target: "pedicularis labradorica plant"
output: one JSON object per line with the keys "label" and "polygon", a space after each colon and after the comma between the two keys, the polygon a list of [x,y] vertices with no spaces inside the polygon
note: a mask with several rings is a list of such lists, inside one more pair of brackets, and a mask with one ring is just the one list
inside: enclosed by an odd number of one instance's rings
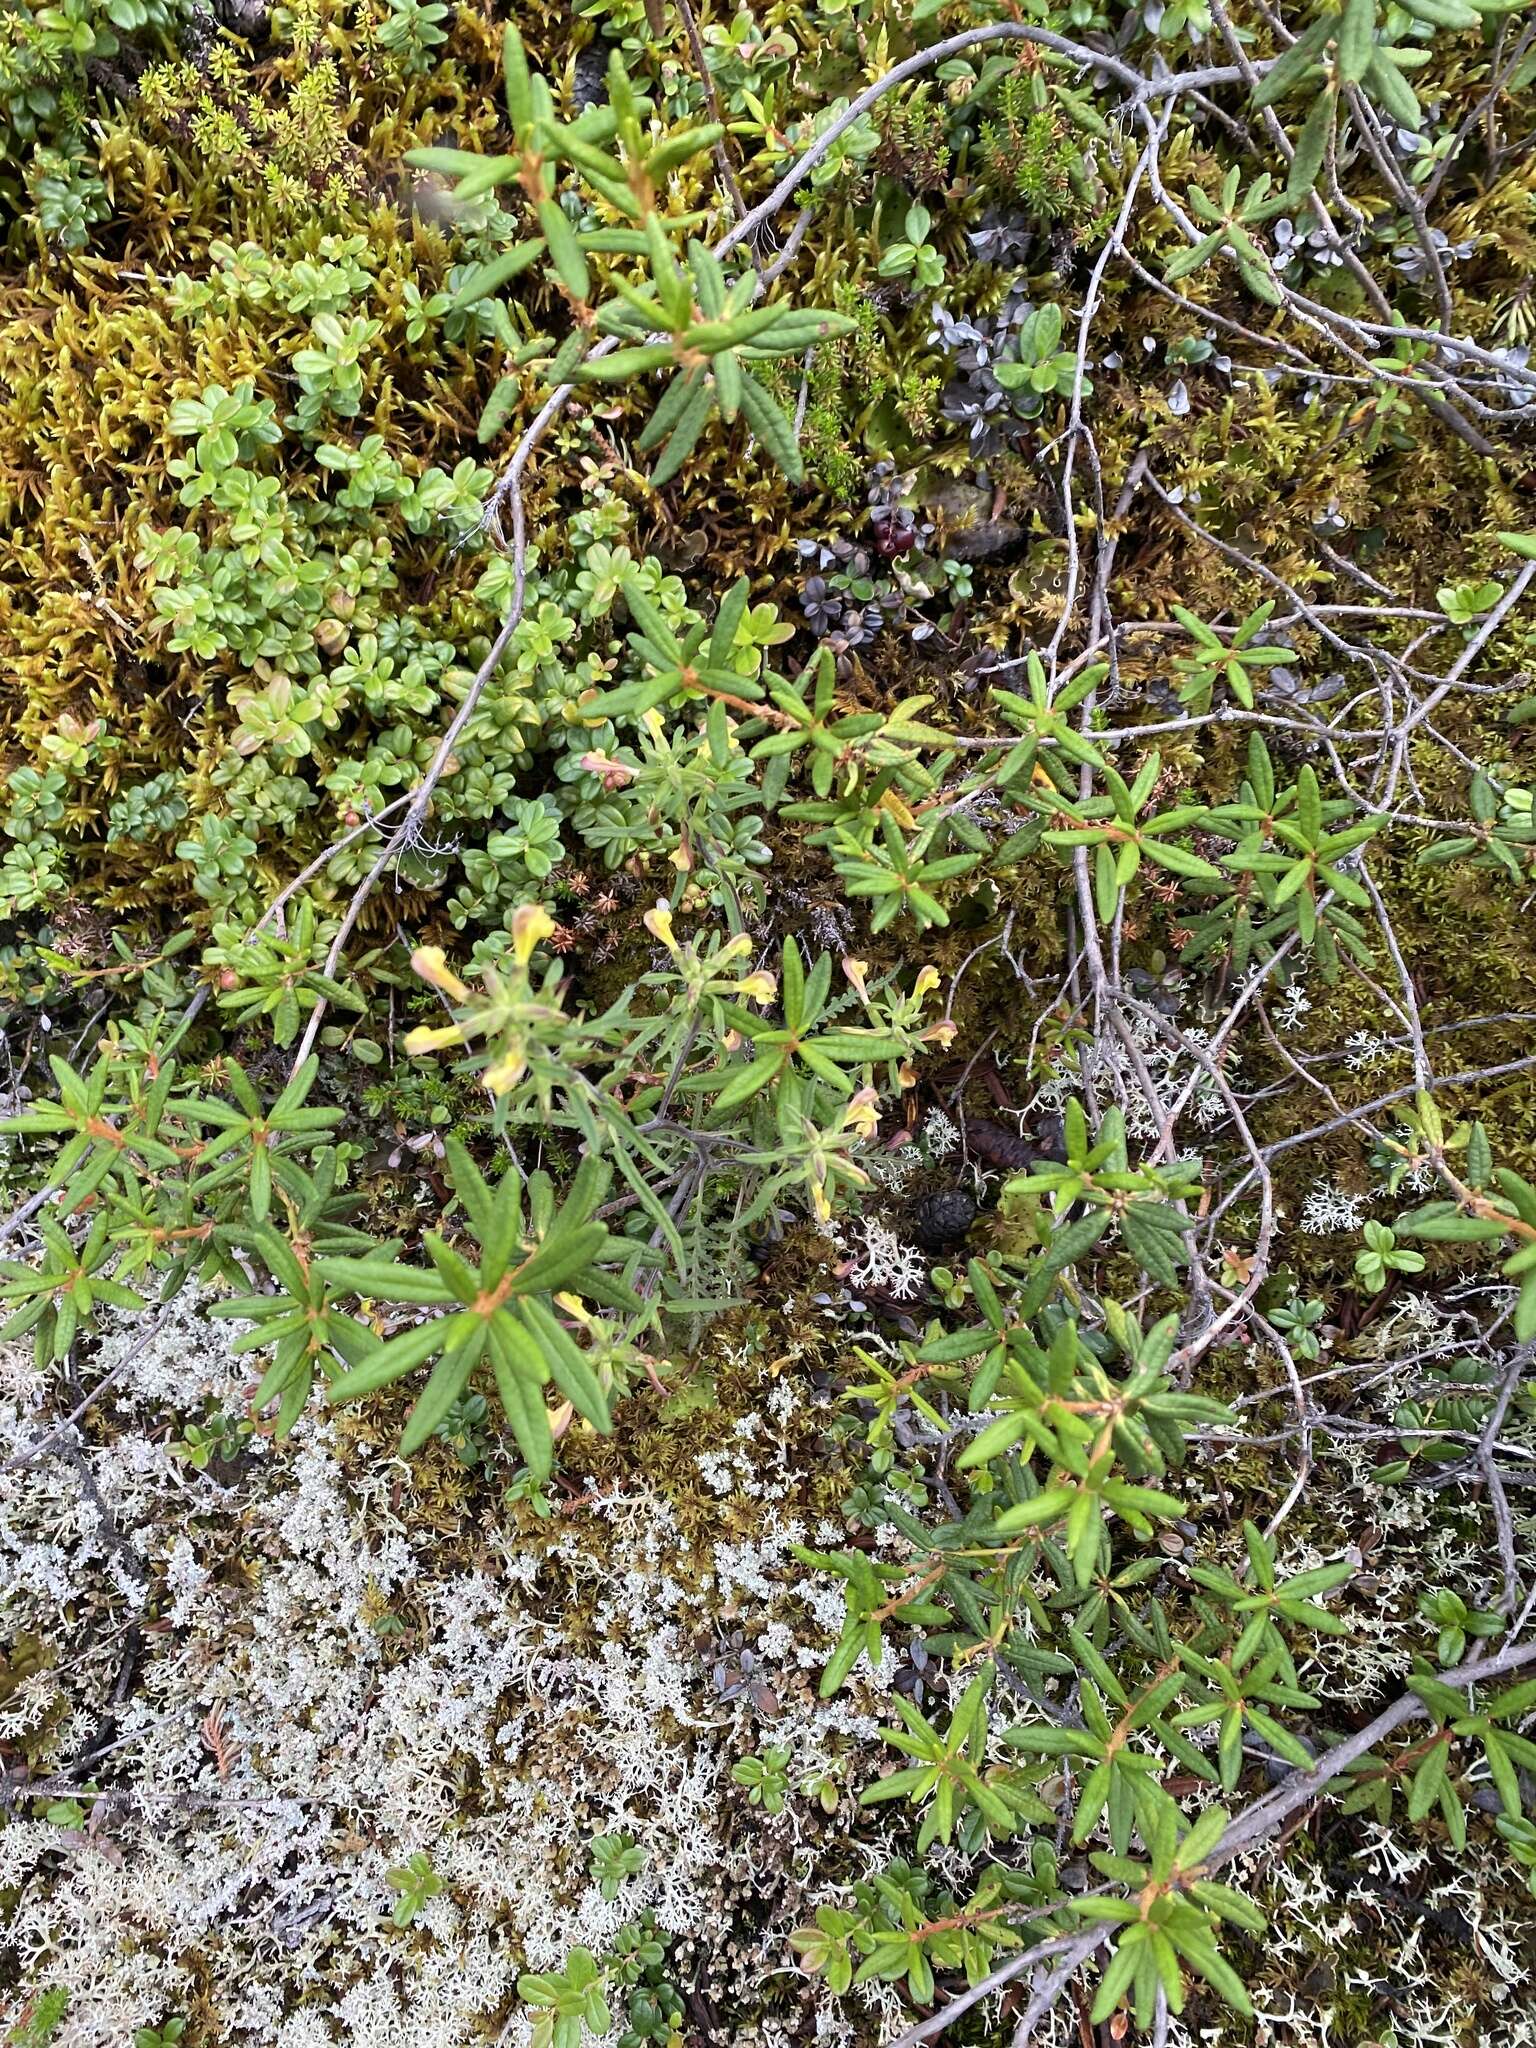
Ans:
{"label": "pedicularis labradorica plant", "polygon": [[[1369,0],[1296,8],[803,4],[739,11],[610,0],[504,27],[495,103],[482,21],[416,0],[279,9],[264,54],[152,0],[0,12],[0,199],[10,235],[0,345],[7,470],[0,993],[6,1027],[0,1337],[32,1340],[8,1474],[66,1457],[136,1600],[122,1689],[209,1582],[191,1536],[135,1549],[144,1476],[169,1465],[203,1536],[257,1475],[331,1456],[395,1516],[478,1533],[473,1569],[569,1589],[581,1641],[668,1698],[646,1747],[695,1744],[684,1780],[719,1806],[729,1941],[679,1912],[652,1795],[609,1807],[602,1688],[568,1714],[602,1770],[538,1796],[580,1823],[539,1884],[570,1932],[529,1959],[499,1924],[475,2027],[525,2025],[537,2048],[780,2027],[779,1979],[814,1979],[819,2032],[916,2041],[966,2021],[1030,2040],[1085,1970],[1075,2024],[1174,2044],[1273,2015],[1289,1885],[1333,1883],[1340,1811],[1381,1851],[1426,1943],[1458,1857],[1487,1900],[1536,1882],[1529,1504],[1536,1251],[1530,1099],[1530,537],[1515,527],[1533,405],[1527,134],[1536,54],[1510,0]],[[136,1795],[54,1741],[93,1717],[31,1708],[36,1675],[96,1668],[98,1636],[56,1646],[23,1616],[0,1646],[16,1801],[49,1776],[50,1870],[115,1847]],[[482,1870],[424,1806],[346,1910],[389,1985],[460,1937]],[[124,1487],[112,1482],[113,1394],[185,1289],[210,1301],[255,1384],[158,1419]],[[622,1633],[645,1573],[608,1583],[622,1518],[656,1499],[679,1511],[652,1555],[713,1693],[696,1713]],[[406,1713],[391,1662],[438,1628],[389,1545],[354,1713]],[[1378,1953],[1328,1957],[1349,2039],[1441,2040],[1407,1994],[1376,2001]],[[283,1739],[220,1693],[202,1728],[203,1813]],[[431,1786],[493,1823],[520,1710]],[[762,1937],[742,2011],[715,2012],[709,1956]],[[40,1977],[14,2037],[51,2038],[76,1994]],[[496,1642],[497,1699],[565,1667]]]}

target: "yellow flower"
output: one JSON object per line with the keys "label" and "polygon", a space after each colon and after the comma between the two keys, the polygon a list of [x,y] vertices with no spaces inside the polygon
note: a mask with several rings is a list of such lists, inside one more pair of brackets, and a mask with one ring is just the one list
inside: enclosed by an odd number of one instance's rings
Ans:
{"label": "yellow flower", "polygon": [[774,1000],[777,990],[776,976],[765,970],[759,970],[736,984],[736,991],[751,1001],[767,1005]]}
{"label": "yellow flower", "polygon": [[521,905],[513,913],[510,926],[514,956],[520,966],[526,967],[536,946],[556,930],[555,920],[539,905]]}
{"label": "yellow flower", "polygon": [[408,1055],[416,1056],[435,1051],[460,1042],[462,1033],[456,1024],[442,1027],[418,1027],[406,1034],[403,1047]]}
{"label": "yellow flower", "polygon": [[914,985],[913,993],[914,997],[920,999],[940,985],[940,975],[933,965],[926,965],[921,969]]}
{"label": "yellow flower", "polygon": [[484,1085],[493,1095],[500,1096],[510,1091],[526,1070],[526,1059],[520,1047],[514,1047],[484,1073]]}
{"label": "yellow flower", "polygon": [[671,910],[664,900],[659,900],[653,909],[645,913],[642,920],[646,928],[675,956],[679,949],[674,935]]}
{"label": "yellow flower", "polygon": [[857,991],[862,1001],[868,1004],[869,996],[866,981],[869,965],[867,961],[851,957],[844,957],[841,964],[847,978]]}
{"label": "yellow flower", "polygon": [[846,1106],[843,1118],[845,1128],[856,1130],[865,1140],[872,1138],[878,1126],[879,1118],[878,1113],[879,1091],[869,1086],[857,1092]]}
{"label": "yellow flower", "polygon": [[469,988],[448,968],[444,949],[434,946],[417,948],[411,955],[411,966],[420,978],[455,1001],[463,1001],[470,995]]}

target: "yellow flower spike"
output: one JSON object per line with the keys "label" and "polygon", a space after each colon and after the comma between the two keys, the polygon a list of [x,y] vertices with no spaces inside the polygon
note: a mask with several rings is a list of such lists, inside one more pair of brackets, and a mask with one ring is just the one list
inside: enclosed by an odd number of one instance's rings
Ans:
{"label": "yellow flower spike", "polygon": [[410,962],[413,971],[426,982],[455,1001],[463,1001],[469,996],[470,990],[447,965],[445,951],[440,947],[428,946],[415,949],[411,955]]}
{"label": "yellow flower spike", "polygon": [[410,1031],[404,1039],[404,1049],[408,1055],[417,1056],[436,1051],[461,1042],[462,1033],[456,1024],[442,1027],[417,1027]]}
{"label": "yellow flower spike", "polygon": [[521,905],[513,912],[510,927],[514,957],[520,966],[526,967],[536,946],[556,930],[555,920],[539,905]]}
{"label": "yellow flower spike", "polygon": [[653,909],[644,913],[642,921],[645,927],[676,957],[680,951],[674,934],[671,910],[664,900],[659,900]]}
{"label": "yellow flower spike", "polygon": [[735,991],[749,1000],[766,1006],[774,1001],[777,991],[777,979],[770,971],[759,970],[735,985]]}
{"label": "yellow flower spike", "polygon": [[865,960],[845,956],[842,960],[841,965],[846,977],[856,990],[863,1002],[868,1003],[869,999],[866,977],[869,970],[869,963]]}
{"label": "yellow flower spike", "polygon": [[937,969],[930,964],[921,969],[914,985],[913,994],[915,999],[921,999],[928,993],[940,986],[940,976]]}

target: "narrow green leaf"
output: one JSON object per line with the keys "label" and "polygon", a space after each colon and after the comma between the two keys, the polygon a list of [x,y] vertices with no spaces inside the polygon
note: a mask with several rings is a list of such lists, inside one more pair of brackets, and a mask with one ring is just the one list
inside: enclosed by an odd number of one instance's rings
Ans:
{"label": "narrow green leaf", "polygon": [[519,1303],[517,1311],[534,1341],[539,1345],[554,1383],[579,1412],[602,1433],[610,1433],[612,1425],[607,1399],[593,1367],[544,1302],[530,1298]]}
{"label": "narrow green leaf", "polygon": [[801,482],[803,471],[799,451],[792,425],[777,403],[750,373],[743,371],[740,399],[740,410],[754,434],[791,483]]}
{"label": "narrow green leaf", "polygon": [[1345,0],[1337,34],[1336,63],[1338,76],[1343,84],[1358,84],[1364,78],[1371,59],[1376,23],[1376,0]]}
{"label": "narrow green leaf", "polygon": [[334,1404],[349,1402],[377,1391],[423,1363],[443,1346],[449,1337],[447,1325],[458,1318],[437,1318],[384,1342],[371,1358],[337,1377],[327,1389],[327,1399]]}
{"label": "narrow green leaf", "polygon": [[491,295],[526,269],[542,255],[546,245],[542,237],[519,244],[493,259],[476,267],[459,287],[452,302],[453,310],[462,311]]}
{"label": "narrow green leaf", "polygon": [[651,472],[649,480],[653,489],[659,489],[675,475],[696,444],[713,409],[714,393],[708,381],[701,379],[690,391],[687,402],[662,454]]}
{"label": "narrow green leaf", "polygon": [[590,295],[590,271],[571,223],[558,201],[542,200],[535,211],[557,276],[574,301],[585,303]]}
{"label": "narrow green leaf", "polygon": [[399,1444],[399,1456],[409,1457],[430,1438],[462,1395],[486,1345],[486,1328],[483,1322],[465,1329],[463,1338],[440,1358],[412,1410]]}
{"label": "narrow green leaf", "polygon": [[1310,193],[1322,168],[1334,122],[1334,103],[1332,90],[1325,90],[1318,97],[1296,139],[1295,151],[1285,189],[1288,202],[1298,206]]}

